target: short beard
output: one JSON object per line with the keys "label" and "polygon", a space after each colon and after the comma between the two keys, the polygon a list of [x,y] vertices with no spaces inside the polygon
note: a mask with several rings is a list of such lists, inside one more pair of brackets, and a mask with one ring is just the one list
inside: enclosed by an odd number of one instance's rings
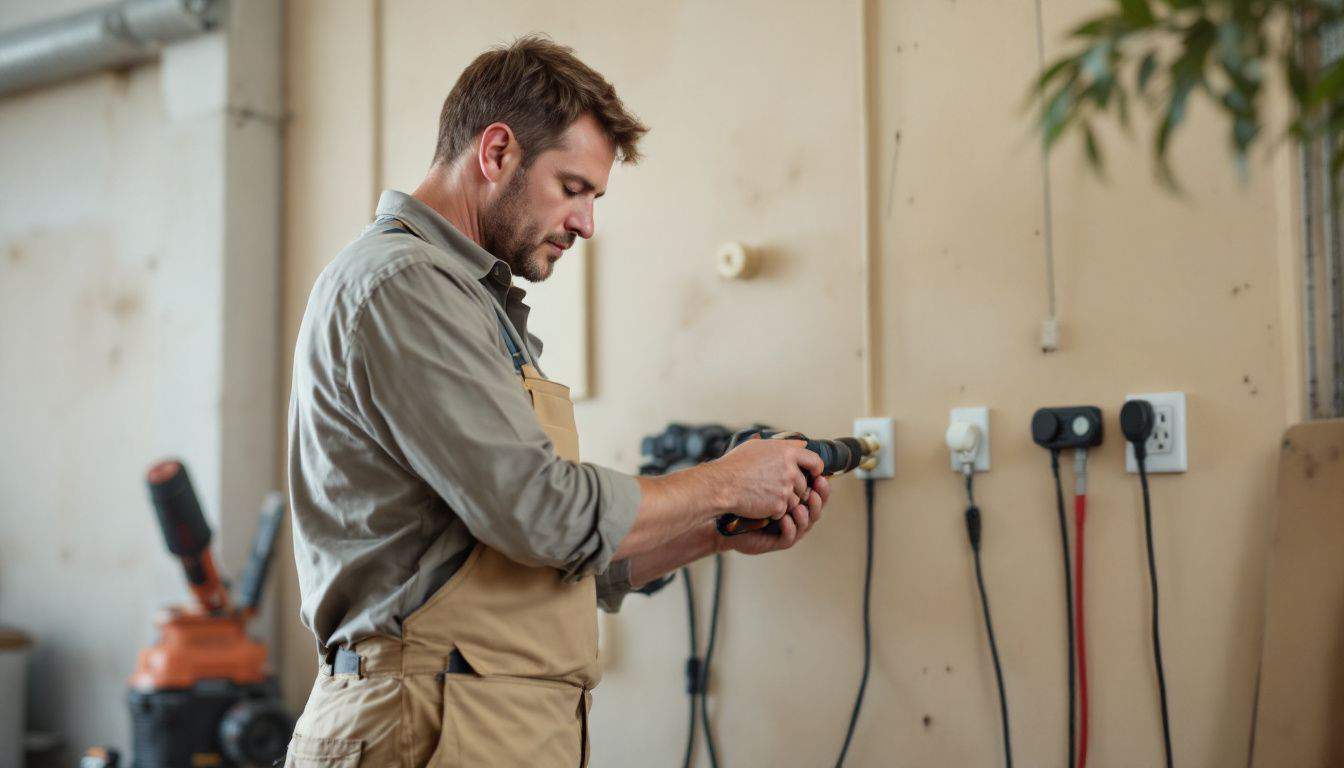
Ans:
{"label": "short beard", "polygon": [[522,208],[521,201],[527,169],[522,168],[510,181],[501,193],[499,199],[482,213],[481,225],[482,245],[484,249],[507,264],[515,275],[519,275],[529,282],[537,283],[549,276],[544,256],[534,259],[528,258],[541,244],[540,227],[530,227],[519,233],[516,229]]}

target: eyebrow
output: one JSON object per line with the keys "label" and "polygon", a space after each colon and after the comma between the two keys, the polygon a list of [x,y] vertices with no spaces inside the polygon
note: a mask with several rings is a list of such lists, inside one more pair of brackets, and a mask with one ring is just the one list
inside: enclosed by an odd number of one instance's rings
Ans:
{"label": "eyebrow", "polygon": [[[559,175],[563,183],[577,182],[581,187],[581,193],[591,192],[596,190],[596,186],[586,178],[576,173],[570,172],[560,172]],[[595,198],[600,198],[605,194],[605,190],[595,194]]]}

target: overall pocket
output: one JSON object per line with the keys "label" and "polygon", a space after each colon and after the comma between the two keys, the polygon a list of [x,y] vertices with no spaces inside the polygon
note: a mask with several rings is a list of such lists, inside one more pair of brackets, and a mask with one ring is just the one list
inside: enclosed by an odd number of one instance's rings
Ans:
{"label": "overall pocket", "polygon": [[577,768],[585,763],[587,755],[586,710],[586,692],[580,687],[556,681],[501,676],[483,677],[473,674],[445,674],[444,679],[444,717],[439,748],[431,765],[449,768],[485,766],[543,768]]}
{"label": "overall pocket", "polygon": [[296,735],[291,739],[285,763],[285,768],[358,768],[362,749],[362,742],[349,739],[323,738],[311,738]]}

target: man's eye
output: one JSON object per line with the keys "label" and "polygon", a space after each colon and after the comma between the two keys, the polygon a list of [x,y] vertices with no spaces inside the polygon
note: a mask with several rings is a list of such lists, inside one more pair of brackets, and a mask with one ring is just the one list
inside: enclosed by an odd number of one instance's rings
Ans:
{"label": "man's eye", "polygon": [[573,188],[567,186],[563,189],[568,197],[573,197],[577,196],[581,194],[581,190]]}

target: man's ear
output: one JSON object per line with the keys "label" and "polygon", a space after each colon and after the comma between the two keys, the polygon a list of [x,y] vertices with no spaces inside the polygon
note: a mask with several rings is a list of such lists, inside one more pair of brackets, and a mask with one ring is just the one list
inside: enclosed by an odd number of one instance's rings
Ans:
{"label": "man's ear", "polygon": [[479,169],[485,179],[492,183],[499,183],[507,178],[521,160],[521,148],[510,127],[500,121],[489,125],[483,130],[478,146],[477,158]]}

